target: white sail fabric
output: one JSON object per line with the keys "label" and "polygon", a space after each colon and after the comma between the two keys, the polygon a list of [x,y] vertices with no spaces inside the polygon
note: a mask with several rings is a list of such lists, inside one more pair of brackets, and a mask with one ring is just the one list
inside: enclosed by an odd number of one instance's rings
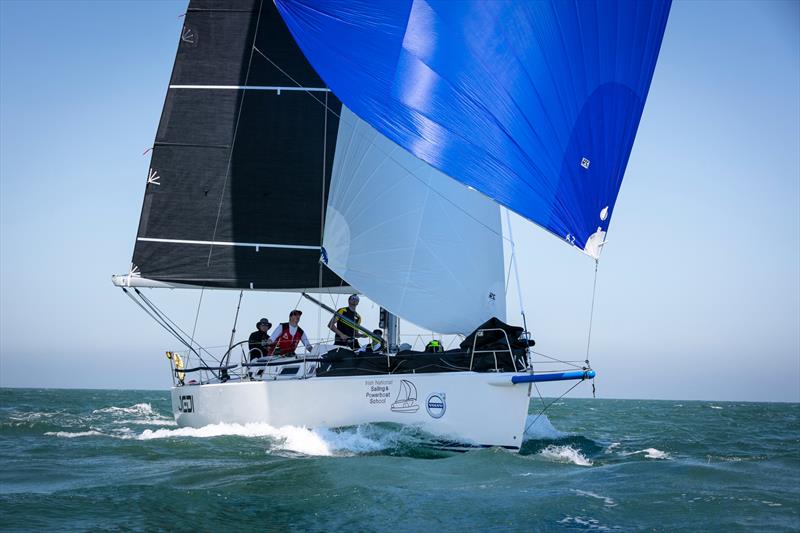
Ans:
{"label": "white sail fabric", "polygon": [[493,315],[505,321],[504,264],[499,206],[479,193],[453,180],[390,141],[343,106],[340,121],[325,223],[323,245],[328,267],[353,287],[396,315],[426,329],[442,333],[468,333]]}

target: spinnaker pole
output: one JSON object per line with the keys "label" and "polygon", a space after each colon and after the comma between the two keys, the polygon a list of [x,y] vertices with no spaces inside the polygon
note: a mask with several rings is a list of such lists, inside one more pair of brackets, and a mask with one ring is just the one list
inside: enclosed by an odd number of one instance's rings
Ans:
{"label": "spinnaker pole", "polygon": [[323,303],[309,295],[305,293],[301,293],[303,297],[318,305],[323,309],[333,314],[346,324],[362,333],[367,337],[379,341],[383,346],[387,346],[386,340],[382,337],[378,336],[354,321],[349,319],[345,316]]}

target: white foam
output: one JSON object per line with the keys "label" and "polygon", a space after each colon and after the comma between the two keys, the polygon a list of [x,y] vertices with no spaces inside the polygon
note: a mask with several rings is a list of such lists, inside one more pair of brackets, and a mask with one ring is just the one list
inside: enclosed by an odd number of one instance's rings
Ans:
{"label": "white foam", "polygon": [[640,451],[644,453],[646,458],[655,459],[669,459],[671,454],[659,450],[654,448],[647,448],[647,449]]}
{"label": "white foam", "polygon": [[710,408],[720,410],[724,409],[722,408],[724,407],[714,405],[710,405]]}
{"label": "white foam", "polygon": [[368,435],[363,425],[359,427],[342,431],[332,431],[324,428],[314,431],[329,444],[330,449],[341,452],[344,451],[358,453],[366,453],[373,452],[389,448],[395,445],[398,437],[398,433],[386,433],[382,435]]}
{"label": "white foam", "polygon": [[581,466],[592,466],[592,462],[587,459],[581,452],[568,445],[562,446],[550,445],[539,452],[543,457],[561,462],[570,463]]}
{"label": "white foam", "polygon": [[569,526],[579,526],[580,529],[586,529],[593,530],[608,531],[609,528],[600,524],[598,520],[593,518],[576,516],[567,516],[557,522]]}
{"label": "white foam", "polygon": [[670,459],[670,454],[666,452],[653,448],[646,448],[646,449],[629,452],[621,452],[620,455],[625,456],[635,455],[640,454],[644,454],[645,458],[654,459]]}
{"label": "white foam", "polygon": [[525,431],[523,440],[538,440],[545,439],[552,440],[565,437],[567,434],[560,431],[553,426],[546,415],[528,415],[526,420]]}
{"label": "white foam", "polygon": [[619,447],[621,443],[619,442],[612,442],[605,450],[604,452],[607,453],[612,453],[613,450]]}
{"label": "white foam", "polygon": [[287,451],[315,456],[326,456],[377,451],[388,447],[394,439],[390,436],[378,437],[368,436],[360,427],[352,430],[334,431],[325,428],[309,429],[304,427],[288,426],[277,428],[265,423],[231,424],[222,423],[209,425],[199,428],[186,427],[174,429],[147,429],[134,438],[141,440],[163,439],[181,437],[206,438],[223,436],[266,437],[275,441],[270,447],[269,452]]}
{"label": "white foam", "polygon": [[110,413],[117,414],[115,413],[136,414],[142,416],[162,416],[153,410],[152,406],[148,403],[141,403],[128,407],[119,407],[113,406],[95,410],[91,413],[96,414]]}
{"label": "white foam", "polygon": [[571,491],[581,496],[583,496],[598,499],[603,501],[605,506],[610,507],[614,507],[618,505],[612,498],[600,495],[590,491],[585,491],[577,489],[571,489]]}
{"label": "white foam", "polygon": [[64,438],[72,438],[94,436],[107,436],[101,432],[94,430],[89,431],[77,432],[66,432],[62,431],[54,432],[47,432],[43,434],[46,436],[54,436]]}
{"label": "white foam", "polygon": [[177,423],[172,419],[168,419],[164,418],[162,419],[144,419],[122,420],[118,422],[121,424],[143,425],[164,426],[177,426]]}

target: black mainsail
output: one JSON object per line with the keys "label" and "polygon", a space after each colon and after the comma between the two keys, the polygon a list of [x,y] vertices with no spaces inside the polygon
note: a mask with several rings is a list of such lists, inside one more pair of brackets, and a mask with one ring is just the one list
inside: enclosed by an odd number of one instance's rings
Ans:
{"label": "black mainsail", "polygon": [[341,104],[307,62],[271,1],[253,0],[192,0],[188,7],[169,86],[153,149],[131,272],[125,284],[138,285],[153,281],[174,285],[272,290],[301,290],[319,288],[342,288],[346,283],[319,263],[324,215],[336,141]]}

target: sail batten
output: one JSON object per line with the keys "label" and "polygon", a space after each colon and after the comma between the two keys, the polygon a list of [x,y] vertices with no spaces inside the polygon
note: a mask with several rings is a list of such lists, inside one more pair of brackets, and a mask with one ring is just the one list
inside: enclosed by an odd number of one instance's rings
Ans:
{"label": "sail batten", "polygon": [[330,92],[330,89],[325,87],[314,87],[290,86],[271,86],[233,85],[170,85],[169,89],[185,89],[208,90],[253,90],[278,91],[292,91],[315,92]]}
{"label": "sail batten", "polygon": [[170,239],[138,237],[136,241],[147,242],[156,242],[180,244],[197,244],[213,246],[239,246],[255,248],[276,248],[306,250],[321,250],[321,246],[312,246],[293,244],[279,244],[257,243],[234,242],[224,241],[208,241],[192,240]]}

